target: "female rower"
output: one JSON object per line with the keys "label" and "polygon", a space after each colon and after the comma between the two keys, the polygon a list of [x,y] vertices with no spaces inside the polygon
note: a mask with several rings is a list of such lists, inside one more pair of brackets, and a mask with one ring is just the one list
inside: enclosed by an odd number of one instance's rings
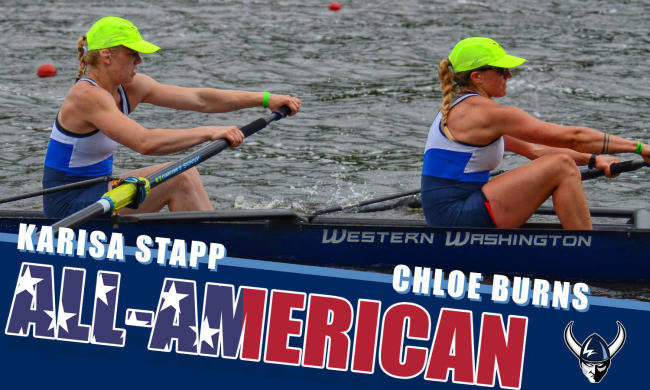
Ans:
{"label": "female rower", "polygon": [[[162,155],[177,152],[207,141],[225,139],[235,148],[245,139],[243,134],[236,126],[204,126],[185,129],[147,129],[127,116],[141,103],[146,103],[172,108],[210,113],[231,111],[261,105],[275,111],[286,104],[294,115],[300,108],[300,99],[286,95],[205,88],[187,88],[159,83],[150,77],[135,72],[137,65],[141,63],[140,53],[154,53],[160,48],[142,39],[136,27],[129,21],[116,17],[106,17],[97,21],[78,42],[79,63],[78,80],[70,89],[57,115],[52,131],[44,164],[43,187],[47,188],[112,174],[113,155],[120,144],[146,155]],[[137,209],[138,212],[155,212],[167,205],[170,211],[193,210],[211,210],[212,206],[197,170],[193,168],[155,187]],[[73,213],[98,200],[112,185],[100,183],[88,188],[58,192],[43,197],[45,216],[60,218]],[[144,177],[161,168],[157,165],[126,172],[122,177]],[[131,209],[122,209],[122,213],[135,212]]]}
{"label": "female rower", "polygon": [[[556,213],[564,229],[591,229],[592,225],[588,206],[577,165],[588,165],[605,171],[607,176],[611,176],[609,165],[619,160],[602,154],[637,152],[650,164],[650,149],[647,145],[604,133],[587,127],[564,126],[539,120],[516,107],[502,106],[491,99],[506,95],[506,81],[513,76],[508,69],[521,65],[525,59],[507,54],[501,46],[491,38],[471,37],[460,41],[453,49],[449,57],[442,60],[438,69],[443,95],[443,103],[430,129],[425,150],[422,174],[422,203],[427,224],[435,226],[462,226],[515,228],[523,225],[548,197],[552,196]],[[490,170],[496,168],[503,158],[504,149],[520,154],[533,161],[488,181]]]}

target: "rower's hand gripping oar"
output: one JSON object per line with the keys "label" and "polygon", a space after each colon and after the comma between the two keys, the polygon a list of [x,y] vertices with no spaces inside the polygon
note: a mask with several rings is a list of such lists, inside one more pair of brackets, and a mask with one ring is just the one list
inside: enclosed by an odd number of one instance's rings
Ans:
{"label": "rower's hand gripping oar", "polygon": [[[124,182],[105,194],[98,201],[52,225],[53,232],[56,234],[61,227],[71,228],[79,225],[90,219],[112,211],[118,211],[134,202],[138,204],[142,202],[151,189],[169,179],[191,168],[226,149],[230,144],[226,139],[218,139],[208,144],[190,155],[159,170],[144,178],[127,178]],[[272,122],[286,117],[290,112],[289,107],[283,106],[265,118],[260,118],[240,128],[246,138],[262,129]]]}
{"label": "rower's hand gripping oar", "polygon": [[[612,175],[616,175],[625,172],[633,171],[646,166],[650,166],[646,162],[642,161],[635,161],[629,160],[621,162],[617,163],[610,164],[610,171]],[[580,173],[583,180],[587,180],[603,176],[605,176],[605,171],[598,169],[591,169]]]}

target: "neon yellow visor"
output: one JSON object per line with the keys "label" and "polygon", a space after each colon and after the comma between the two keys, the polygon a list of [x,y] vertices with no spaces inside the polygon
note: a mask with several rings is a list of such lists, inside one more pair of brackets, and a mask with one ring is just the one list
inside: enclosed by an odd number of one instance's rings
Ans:
{"label": "neon yellow visor", "polygon": [[86,35],[88,46],[88,50],[95,50],[113,47],[122,45],[141,53],[152,53],[158,51],[159,47],[147,41],[143,40],[137,28],[130,21],[118,17],[110,16],[99,19],[88,31]]}
{"label": "neon yellow visor", "polygon": [[510,55],[495,41],[489,38],[481,37],[471,37],[462,40],[456,44],[449,56],[449,58],[455,73],[458,73],[482,67],[487,65],[502,68],[514,68],[524,63],[526,59]]}

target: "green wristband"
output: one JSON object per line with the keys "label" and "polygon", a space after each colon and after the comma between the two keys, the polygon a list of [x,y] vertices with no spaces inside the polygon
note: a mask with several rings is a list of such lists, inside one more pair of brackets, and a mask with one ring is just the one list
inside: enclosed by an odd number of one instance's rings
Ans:
{"label": "green wristband", "polygon": [[270,94],[267,90],[264,94],[262,105],[265,108],[269,107],[268,106],[270,95]]}
{"label": "green wristband", "polygon": [[639,154],[640,155],[642,154],[642,150],[644,145],[644,143],[640,141],[638,141],[635,153]]}

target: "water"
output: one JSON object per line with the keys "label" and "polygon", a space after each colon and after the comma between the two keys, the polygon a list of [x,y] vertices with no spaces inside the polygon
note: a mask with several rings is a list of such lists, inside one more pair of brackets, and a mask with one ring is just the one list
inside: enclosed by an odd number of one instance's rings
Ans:
{"label": "water", "polygon": [[[542,120],[593,127],[617,135],[650,141],[647,127],[650,122],[649,33],[650,1],[471,1],[342,1],[342,12],[329,12],[325,1],[102,1],[98,2],[58,1],[56,8],[48,1],[4,1],[0,23],[0,141],[4,151],[0,156],[0,198],[39,189],[44,155],[53,119],[77,72],[76,40],[98,18],[109,15],[125,16],[136,24],[145,38],[164,48],[159,54],[146,55],[138,70],[168,84],[290,93],[302,98],[303,111],[297,116],[282,120],[252,137],[239,149],[227,151],[199,166],[215,208],[288,208],[305,212],[418,188],[424,141],[441,97],[436,76],[437,65],[459,39],[474,35],[490,36],[500,42],[509,52],[529,59],[508,83],[508,95],[499,102],[518,106]],[[584,183],[591,207],[648,207],[649,169],[624,174],[613,180],[598,179]],[[131,116],[147,127],[183,128],[209,124],[242,125],[265,114],[261,108],[225,114],[190,113],[141,105]],[[142,156],[123,147],[115,157],[116,172],[173,160],[181,156]],[[650,298],[650,287],[630,286],[612,292],[642,299]],[[47,61],[56,65],[59,73],[55,78],[39,79],[35,74],[37,66]],[[40,209],[40,197],[2,206],[6,208]],[[500,168],[511,169],[525,162],[524,158],[508,155]],[[394,209],[382,215],[422,218],[416,214]]]}

